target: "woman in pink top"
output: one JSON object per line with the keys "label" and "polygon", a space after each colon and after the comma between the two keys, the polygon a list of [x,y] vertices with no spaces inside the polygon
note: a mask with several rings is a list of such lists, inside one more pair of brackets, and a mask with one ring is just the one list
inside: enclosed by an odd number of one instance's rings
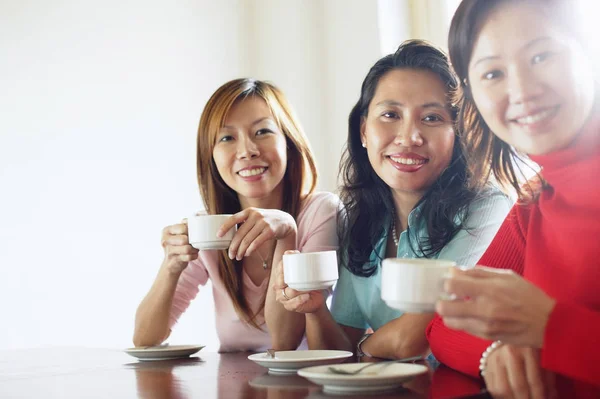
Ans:
{"label": "woman in pink top", "polygon": [[[238,228],[228,250],[214,250],[198,251],[189,244],[186,223],[168,226],[163,230],[162,241],[165,257],[152,288],[137,309],[133,342],[137,347],[161,344],[170,334],[172,327],[209,278],[212,282],[217,331],[220,341],[220,351],[263,350],[270,347],[281,349],[295,349],[292,343],[300,341],[304,331],[304,316],[286,311],[275,299],[274,291],[268,289],[272,263],[279,262],[285,250],[316,251],[337,249],[336,218],[338,198],[331,193],[314,193],[317,175],[312,153],[307,140],[283,93],[271,84],[251,79],[237,79],[224,84],[210,98],[200,119],[197,142],[197,174],[203,200],[209,214],[234,214],[221,228],[218,235],[223,235],[237,224]],[[265,326],[277,324],[288,326],[272,337]],[[269,316],[265,321],[265,307]]]}

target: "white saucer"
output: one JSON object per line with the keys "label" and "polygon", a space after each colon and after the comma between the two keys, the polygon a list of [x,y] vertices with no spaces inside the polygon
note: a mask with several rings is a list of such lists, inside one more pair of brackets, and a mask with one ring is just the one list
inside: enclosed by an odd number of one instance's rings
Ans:
{"label": "white saucer", "polygon": [[[298,375],[306,378],[315,384],[322,385],[324,393],[341,394],[368,394],[388,392],[396,390],[405,382],[416,376],[427,372],[427,367],[422,365],[401,363],[381,364],[381,367],[374,366],[369,368],[369,370],[356,375],[345,375],[335,374],[330,371],[328,366],[320,366],[304,368],[298,371]],[[335,367],[351,371],[365,366],[365,363],[349,363],[335,366]]]}
{"label": "white saucer", "polygon": [[128,354],[139,359],[141,361],[153,361],[175,359],[188,357],[193,354],[201,350],[205,346],[175,345],[172,346],[168,345],[163,346],[157,346],[146,348],[130,348],[123,350]]}
{"label": "white saucer", "polygon": [[299,368],[328,364],[335,364],[340,363],[349,357],[353,356],[353,352],[334,350],[297,350],[295,351],[279,351],[275,352],[275,358],[271,358],[266,352],[253,354],[247,357],[253,361],[260,365],[269,369],[269,374],[280,375],[295,374]]}
{"label": "white saucer", "polygon": [[287,283],[289,287],[297,291],[309,291],[326,289],[332,287],[336,283],[337,279],[332,280],[321,281],[311,282],[307,282],[301,283],[303,282],[295,283],[293,282]]}

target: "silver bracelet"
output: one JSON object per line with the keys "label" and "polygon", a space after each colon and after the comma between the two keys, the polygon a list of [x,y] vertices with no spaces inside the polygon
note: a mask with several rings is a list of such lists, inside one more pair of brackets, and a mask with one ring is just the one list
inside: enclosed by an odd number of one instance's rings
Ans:
{"label": "silver bracelet", "polygon": [[485,370],[486,372],[488,358],[491,353],[500,346],[502,345],[502,342],[498,340],[499,341],[494,341],[491,345],[490,344],[482,354],[480,361],[479,369],[480,371],[480,375],[483,377],[485,374]]}
{"label": "silver bracelet", "polygon": [[361,346],[367,338],[369,338],[372,334],[373,333],[368,333],[364,335],[363,335],[359,341],[358,342],[356,348],[356,356],[359,357],[365,356],[365,354],[362,350]]}

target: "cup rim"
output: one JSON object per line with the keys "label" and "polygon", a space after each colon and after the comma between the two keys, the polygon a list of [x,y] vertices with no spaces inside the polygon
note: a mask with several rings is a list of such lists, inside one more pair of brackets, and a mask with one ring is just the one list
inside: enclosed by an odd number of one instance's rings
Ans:
{"label": "cup rim", "polygon": [[202,214],[200,215],[193,215],[187,218],[188,220],[191,218],[196,218],[213,217],[228,217],[226,218],[233,216],[233,214]]}
{"label": "cup rim", "polygon": [[305,252],[294,253],[288,254],[283,254],[283,257],[292,256],[298,256],[300,255],[305,256],[326,255],[324,254],[335,253],[337,256],[337,250],[327,250],[325,251]]}
{"label": "cup rim", "polygon": [[456,261],[441,259],[415,258],[385,258],[382,262],[382,266],[385,264],[392,264],[404,266],[417,266],[420,268],[441,268],[456,267],[457,265]]}

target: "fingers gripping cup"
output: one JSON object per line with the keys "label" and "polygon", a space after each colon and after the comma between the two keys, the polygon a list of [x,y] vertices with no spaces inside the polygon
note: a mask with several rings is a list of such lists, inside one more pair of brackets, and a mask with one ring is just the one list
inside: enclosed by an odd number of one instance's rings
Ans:
{"label": "fingers gripping cup", "polygon": [[219,250],[228,248],[235,233],[236,229],[235,227],[231,229],[222,237],[217,237],[217,233],[222,224],[233,215],[197,215],[187,218],[189,243],[195,248],[201,250]]}
{"label": "fingers gripping cup", "polygon": [[283,254],[284,280],[287,285],[293,289],[299,291],[307,291],[325,289],[331,287],[338,279],[338,268],[336,251],[326,251],[322,252],[302,253]]}
{"label": "fingers gripping cup", "polygon": [[445,298],[446,294],[443,287],[445,279],[448,275],[451,268],[456,266],[455,262],[446,260],[389,258],[382,261],[382,282],[381,297],[389,307],[412,313],[434,312],[437,300]]}

